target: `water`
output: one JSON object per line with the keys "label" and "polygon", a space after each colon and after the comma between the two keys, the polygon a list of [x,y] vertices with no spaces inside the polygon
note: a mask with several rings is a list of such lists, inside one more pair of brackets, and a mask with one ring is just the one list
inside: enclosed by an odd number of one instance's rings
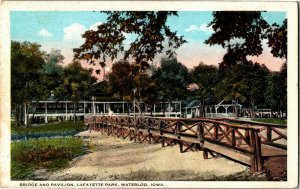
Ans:
{"label": "water", "polygon": [[74,131],[55,132],[39,133],[35,133],[19,134],[13,134],[11,135],[11,139],[12,141],[17,140],[25,140],[33,138],[35,139],[40,138],[51,138],[60,137],[69,136],[73,136],[79,132],[77,131],[74,130]]}

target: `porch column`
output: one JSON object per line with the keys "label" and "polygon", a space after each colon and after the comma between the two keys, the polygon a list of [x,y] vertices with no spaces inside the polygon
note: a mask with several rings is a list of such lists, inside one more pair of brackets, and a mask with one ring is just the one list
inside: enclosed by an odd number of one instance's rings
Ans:
{"label": "porch column", "polygon": [[215,105],[215,113],[218,113],[218,107],[219,106]]}
{"label": "porch column", "polygon": [[124,102],[122,103],[123,115],[125,112],[125,110],[124,112],[125,108]]}
{"label": "porch column", "polygon": [[181,108],[181,100],[180,103],[180,116],[179,117],[183,116],[182,115]]}
{"label": "porch column", "polygon": [[24,118],[25,124],[27,127],[27,108],[26,104],[28,103],[24,103]]}
{"label": "porch column", "polygon": [[226,105],[222,107],[224,107],[225,108],[225,112],[227,115],[228,111],[228,107],[230,107]]}
{"label": "porch column", "polygon": [[86,103],[84,101],[84,108],[83,106],[84,112],[83,112],[85,116],[85,111]]}
{"label": "porch column", "polygon": [[68,111],[67,106],[67,101],[66,103],[66,109],[65,116],[65,120],[67,120]]}
{"label": "porch column", "polygon": [[45,123],[48,123],[47,116],[47,102],[45,102]]}

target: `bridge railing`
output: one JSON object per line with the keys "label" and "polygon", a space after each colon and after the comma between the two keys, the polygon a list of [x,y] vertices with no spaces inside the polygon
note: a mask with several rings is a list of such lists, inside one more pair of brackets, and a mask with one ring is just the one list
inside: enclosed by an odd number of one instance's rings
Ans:
{"label": "bridge railing", "polygon": [[228,118],[220,118],[218,119],[213,119],[220,121],[228,123],[246,126],[259,129],[258,135],[262,138],[261,139],[262,144],[270,145],[271,146],[278,147],[283,149],[287,149],[287,125],[274,124],[268,123],[264,123],[252,121],[247,121],[239,120]]}
{"label": "bridge railing", "polygon": [[235,125],[222,121],[209,119],[195,118],[178,118],[144,117],[122,116],[92,116],[85,118],[85,123],[90,126],[90,129],[99,130],[104,130],[108,133],[121,132],[126,128],[128,135],[132,138],[136,139],[137,136],[144,135],[144,141],[149,135],[149,141],[151,135],[159,135],[160,139],[170,138],[180,145],[180,151],[184,153],[183,146],[186,145],[188,150],[191,146],[199,145],[204,152],[204,158],[207,158],[208,154],[207,153],[212,151],[237,160],[246,164],[251,165],[251,169],[254,171],[260,171],[262,167],[261,139],[259,135],[260,129],[244,125]]}

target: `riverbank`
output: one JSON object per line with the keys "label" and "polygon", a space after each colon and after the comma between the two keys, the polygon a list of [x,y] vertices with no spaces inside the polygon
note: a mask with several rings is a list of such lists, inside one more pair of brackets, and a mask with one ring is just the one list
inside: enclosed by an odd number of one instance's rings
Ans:
{"label": "riverbank", "polygon": [[68,121],[64,121],[66,122],[51,123],[41,126],[33,126],[29,128],[24,128],[14,127],[13,122],[11,129],[11,140],[12,138],[11,147],[11,180],[29,180],[33,177],[35,170],[44,170],[49,172],[64,168],[69,166],[69,161],[85,153],[87,149],[81,138],[75,137],[73,136],[81,131],[86,130],[83,121],[75,123]]}
{"label": "riverbank", "polygon": [[264,175],[250,175],[248,167],[221,157],[203,160],[202,152],[194,152],[180,153],[177,146],[161,147],[161,144],[141,144],[125,139],[104,135],[99,132],[91,131],[85,131],[78,134],[79,138],[81,136],[90,150],[90,153],[84,155],[74,159],[68,168],[50,173],[40,172],[36,172],[35,179],[40,180],[95,180],[99,181],[118,180],[192,180],[198,181],[211,180],[265,180]]}

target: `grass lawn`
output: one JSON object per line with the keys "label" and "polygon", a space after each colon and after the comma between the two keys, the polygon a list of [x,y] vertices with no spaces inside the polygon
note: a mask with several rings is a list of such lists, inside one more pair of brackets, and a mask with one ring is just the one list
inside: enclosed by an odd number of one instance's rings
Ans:
{"label": "grass lawn", "polygon": [[[68,121],[56,123],[50,123],[38,126],[33,126],[29,128],[25,128],[15,127],[13,120],[11,123],[11,131],[12,139],[16,139],[20,141],[13,141],[11,144],[11,180],[23,180],[30,179],[34,170],[41,169],[46,169],[49,171],[56,170],[68,166],[70,160],[85,153],[84,144],[80,138],[72,137],[70,136],[86,129],[82,121],[78,121],[75,125],[72,121]],[[54,138],[39,138],[41,137],[56,137]],[[30,140],[19,140],[25,138]]]}
{"label": "grass lawn", "polygon": [[74,123],[71,121],[67,121],[55,123],[50,123],[39,126],[33,126],[29,128],[25,128],[15,127],[15,125],[13,121],[11,121],[11,134],[22,135],[22,134],[41,133],[47,133],[51,132],[55,133],[62,132],[68,132],[72,131],[77,132],[83,131],[85,127],[83,123],[83,121],[78,121],[75,123]]}
{"label": "grass lawn", "polygon": [[286,125],[287,124],[287,120],[285,119],[281,119],[265,118],[254,118],[250,120],[253,120],[251,121],[262,122],[276,124]]}
{"label": "grass lawn", "polygon": [[24,140],[13,142],[11,145],[11,180],[25,180],[30,178],[33,170],[40,169],[46,169],[51,171],[66,167],[69,165],[69,161],[76,157],[84,154],[85,152],[84,145],[81,139],[73,137],[63,137],[59,138],[45,138]]}

